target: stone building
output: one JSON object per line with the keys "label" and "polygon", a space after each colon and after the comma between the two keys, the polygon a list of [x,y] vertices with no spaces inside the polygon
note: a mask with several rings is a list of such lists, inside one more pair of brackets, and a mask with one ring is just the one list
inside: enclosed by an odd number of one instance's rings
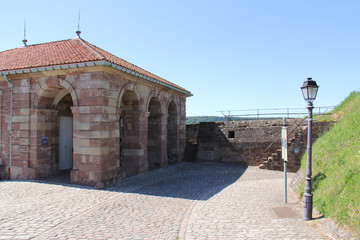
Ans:
{"label": "stone building", "polygon": [[93,45],[79,37],[72,39],[41,44],[31,45],[0,52],[0,177],[15,179],[35,179],[54,175],[63,170],[71,170],[70,178],[72,183],[91,185],[102,187],[130,176],[180,161],[185,147],[185,118],[186,98],[192,95],[189,91],[138,67]]}

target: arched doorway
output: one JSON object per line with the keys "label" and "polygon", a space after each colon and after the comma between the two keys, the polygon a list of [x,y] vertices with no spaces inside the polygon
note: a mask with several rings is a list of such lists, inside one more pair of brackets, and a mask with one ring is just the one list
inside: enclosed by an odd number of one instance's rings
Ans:
{"label": "arched doorway", "polygon": [[148,110],[149,114],[148,121],[148,169],[151,170],[162,167],[161,166],[161,160],[162,162],[161,155],[161,122],[162,118],[161,105],[159,99],[156,97],[152,97],[149,103]]}
{"label": "arched doorway", "polygon": [[178,128],[177,119],[177,112],[176,105],[174,101],[171,101],[168,108],[167,132],[167,147],[168,163],[170,164],[178,162],[179,155],[178,152],[178,131],[177,126]]}
{"label": "arched doorway", "polygon": [[[70,171],[73,167],[73,118],[71,108],[73,106],[73,102],[70,94],[66,94],[56,105],[56,110],[58,111],[57,118],[57,139],[59,139],[58,145],[57,164],[57,169],[60,171]],[[62,91],[63,93],[66,91]]]}
{"label": "arched doorway", "polygon": [[31,150],[29,166],[36,169],[36,176],[40,178],[59,174],[62,170],[66,171],[66,178],[70,179],[70,171],[73,167],[73,124],[71,107],[78,106],[76,94],[73,88],[64,80],[57,78],[51,78],[45,82],[35,95],[31,112],[30,123],[31,127],[30,132],[30,144]]}
{"label": "arched doorway", "polygon": [[137,96],[135,92],[130,90],[126,90],[122,96],[120,105],[121,111],[119,126],[120,148],[120,165],[122,169],[123,174],[127,177],[134,175],[139,173],[139,163],[137,153],[135,149],[139,149],[139,113],[138,115],[139,107],[139,101]]}

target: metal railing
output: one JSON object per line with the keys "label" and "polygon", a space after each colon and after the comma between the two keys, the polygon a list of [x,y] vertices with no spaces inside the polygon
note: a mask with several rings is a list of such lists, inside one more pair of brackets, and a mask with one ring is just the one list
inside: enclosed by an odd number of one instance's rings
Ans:
{"label": "metal railing", "polygon": [[[302,118],[307,116],[308,112],[306,108],[283,108],[261,109],[256,109],[234,110],[230,110],[216,111],[220,112],[230,121],[235,118],[248,119],[258,119],[256,120],[265,119],[273,118],[271,119],[294,118]],[[312,110],[314,115],[320,115],[327,114],[334,109],[334,106],[325,106],[321,107],[316,107]]]}
{"label": "metal railing", "polygon": [[[292,129],[292,131],[288,133],[287,134],[287,139],[289,139],[293,136],[291,135],[295,135],[296,132],[299,127],[300,126],[301,126],[306,119],[307,118],[301,118],[303,119],[299,119],[299,121],[296,120],[289,125],[285,126],[289,129],[293,128]],[[281,136],[275,136],[274,135],[273,140],[269,145],[264,151],[265,153],[275,142],[279,142],[281,138]],[[296,125],[294,128],[293,125]]]}

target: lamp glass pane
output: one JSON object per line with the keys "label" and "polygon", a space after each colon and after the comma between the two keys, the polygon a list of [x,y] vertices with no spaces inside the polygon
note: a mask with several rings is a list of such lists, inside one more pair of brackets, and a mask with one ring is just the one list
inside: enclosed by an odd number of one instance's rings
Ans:
{"label": "lamp glass pane", "polygon": [[307,87],[303,87],[301,88],[303,96],[306,101],[308,100],[308,88]]}
{"label": "lamp glass pane", "polygon": [[309,86],[308,89],[308,94],[309,100],[314,100],[316,97],[318,88],[317,87]]}

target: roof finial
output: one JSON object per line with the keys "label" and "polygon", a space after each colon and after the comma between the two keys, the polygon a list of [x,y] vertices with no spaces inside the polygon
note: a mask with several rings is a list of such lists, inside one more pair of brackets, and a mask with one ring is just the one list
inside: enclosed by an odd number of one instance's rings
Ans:
{"label": "roof finial", "polygon": [[24,21],[24,39],[22,41],[25,47],[27,46],[26,31],[26,18]]}
{"label": "roof finial", "polygon": [[77,29],[76,33],[79,38],[81,33],[80,28],[80,10],[79,8],[78,21],[78,31]]}

